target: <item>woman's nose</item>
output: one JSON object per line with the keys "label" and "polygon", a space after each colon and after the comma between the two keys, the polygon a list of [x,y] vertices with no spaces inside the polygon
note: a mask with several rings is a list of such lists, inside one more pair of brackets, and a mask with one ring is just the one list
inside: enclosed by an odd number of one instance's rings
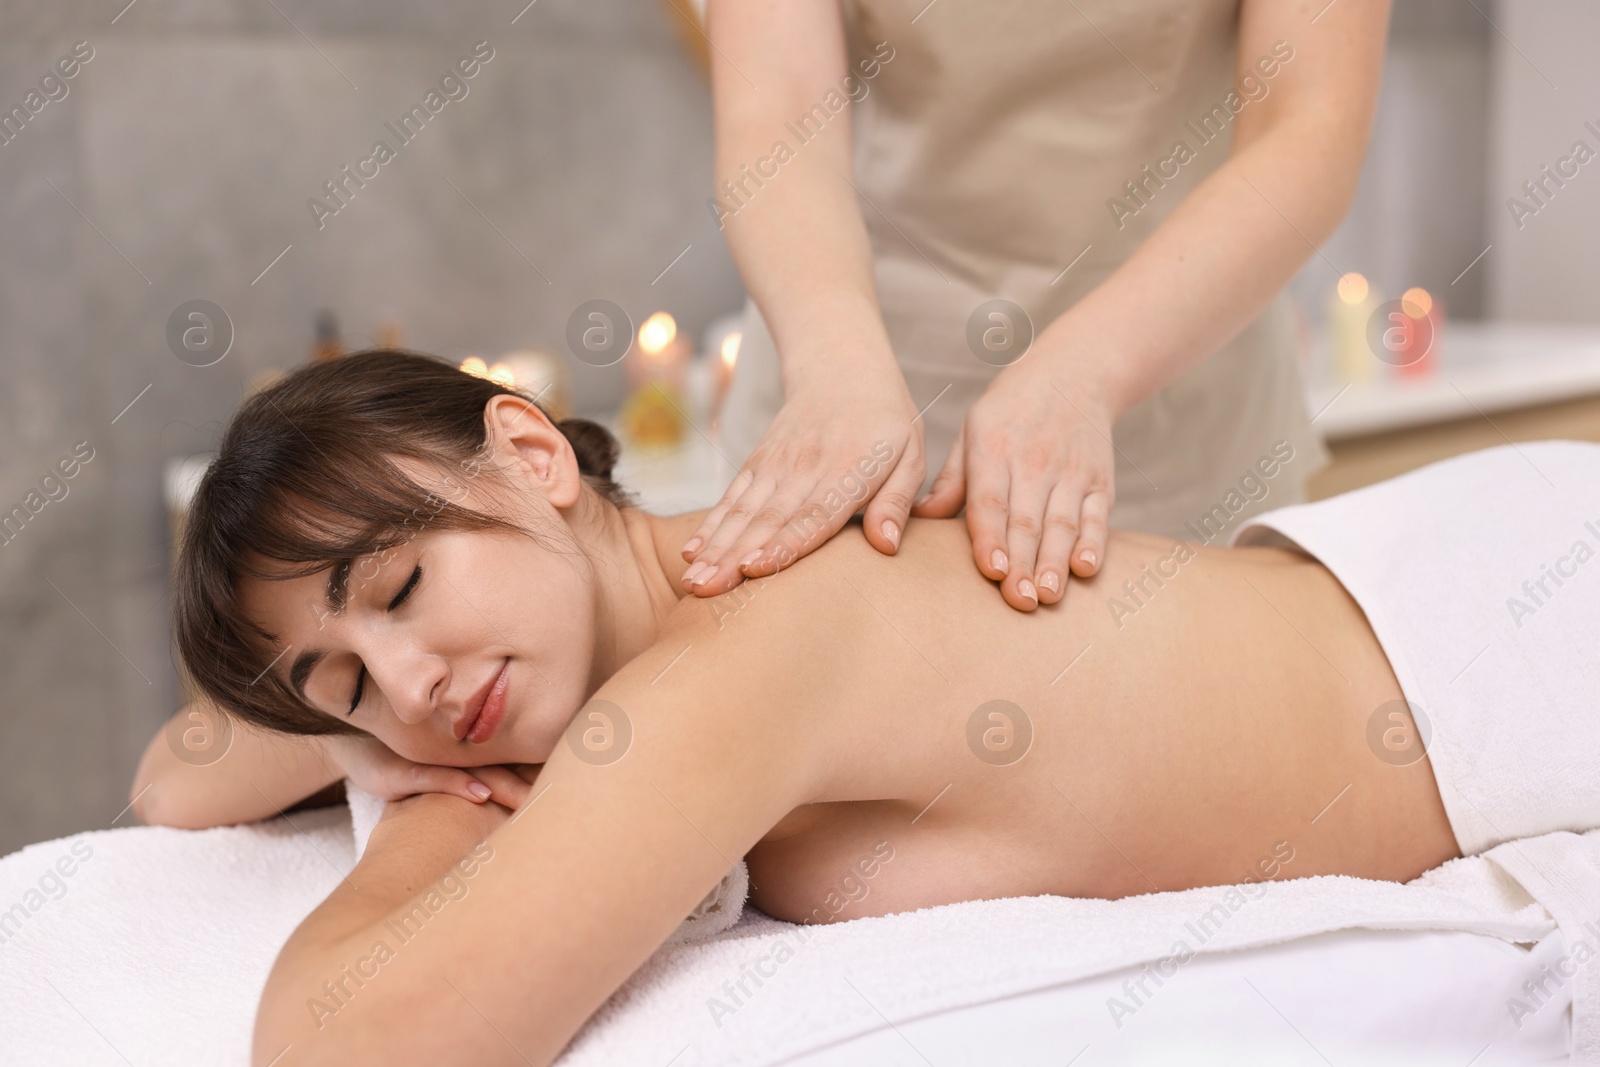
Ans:
{"label": "woman's nose", "polygon": [[421,723],[435,712],[439,698],[443,695],[448,672],[445,662],[441,657],[408,652],[394,657],[386,672],[388,679],[379,679],[397,718],[409,725]]}

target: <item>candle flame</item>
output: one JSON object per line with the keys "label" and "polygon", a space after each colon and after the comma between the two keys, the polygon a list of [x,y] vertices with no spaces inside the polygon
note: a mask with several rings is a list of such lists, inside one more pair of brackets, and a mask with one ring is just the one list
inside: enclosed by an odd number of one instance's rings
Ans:
{"label": "candle flame", "polygon": [[735,366],[742,338],[742,334],[737,331],[726,336],[721,344],[720,357],[724,366],[730,370]]}
{"label": "candle flame", "polygon": [[486,377],[490,380],[505,387],[514,389],[516,385],[515,375],[511,367],[503,362],[496,362],[487,369]]}
{"label": "candle flame", "polygon": [[677,330],[674,318],[666,312],[656,312],[648,317],[639,329],[639,345],[646,354],[654,355],[659,353],[674,340]]}
{"label": "candle flame", "polygon": [[1340,299],[1348,304],[1358,304],[1365,300],[1369,293],[1369,285],[1367,280],[1361,273],[1351,272],[1342,275],[1337,284],[1337,289]]}
{"label": "candle flame", "polygon": [[1401,298],[1402,308],[1404,312],[1412,318],[1419,319],[1427,316],[1431,311],[1433,304],[1433,299],[1427,291],[1419,287],[1414,287],[1406,291]]}
{"label": "candle flame", "polygon": [[484,360],[475,356],[467,358],[461,362],[459,369],[466,373],[480,377],[488,377],[488,369]]}

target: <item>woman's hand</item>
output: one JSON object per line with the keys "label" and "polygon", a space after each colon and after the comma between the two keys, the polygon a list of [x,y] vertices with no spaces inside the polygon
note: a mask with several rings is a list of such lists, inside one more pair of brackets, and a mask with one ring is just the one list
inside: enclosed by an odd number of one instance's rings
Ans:
{"label": "woman's hand", "polygon": [[1094,575],[1104,560],[1108,518],[1114,499],[1114,450],[1111,439],[1112,409],[1088,384],[1063,373],[1044,352],[1036,351],[1001,372],[968,411],[944,465],[929,494],[917,502],[914,515],[945,518],[956,514],[965,499],[975,562],[984,575],[1001,583],[1002,597],[1014,608],[1030,612],[1040,603],[1056,603],[1064,594],[1069,569],[1083,578]]}
{"label": "woman's hand", "polygon": [[801,389],[788,398],[757,447],[721,499],[682,549],[691,564],[683,578],[688,591],[700,596],[720,595],[747,577],[771,575],[826,542],[865,504],[864,531],[870,544],[887,556],[896,553],[916,493],[925,475],[923,426],[897,367],[867,378]]}
{"label": "woman's hand", "polygon": [[528,785],[520,776],[503,766],[484,766],[471,769],[416,763],[395,753],[375,737],[364,735],[329,735],[321,738],[330,763],[363,790],[386,801],[393,801],[422,793],[448,793],[481,804],[492,799],[509,808],[515,808],[527,795]]}

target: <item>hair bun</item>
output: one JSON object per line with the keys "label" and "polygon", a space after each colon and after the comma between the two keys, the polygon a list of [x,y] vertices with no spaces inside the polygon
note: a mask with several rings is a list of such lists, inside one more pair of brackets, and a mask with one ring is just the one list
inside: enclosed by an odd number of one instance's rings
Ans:
{"label": "hair bun", "polygon": [[581,473],[606,487],[615,489],[614,470],[622,449],[617,438],[604,426],[591,420],[579,417],[570,417],[559,421],[556,426],[569,441],[577,459]]}

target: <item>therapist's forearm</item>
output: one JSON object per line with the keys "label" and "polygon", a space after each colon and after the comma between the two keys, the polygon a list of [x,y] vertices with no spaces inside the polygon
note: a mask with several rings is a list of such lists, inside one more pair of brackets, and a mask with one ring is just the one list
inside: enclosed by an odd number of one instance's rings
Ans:
{"label": "therapist's forearm", "polygon": [[1352,199],[1365,139],[1364,126],[1357,138],[1346,126],[1332,132],[1320,122],[1283,119],[1238,151],[1193,191],[1110,277],[1040,334],[1039,345],[1055,359],[1055,368],[1098,396],[1118,416],[1212,355],[1259,315],[1335,228]]}
{"label": "therapist's forearm", "polygon": [[[747,289],[761,311],[781,355],[786,389],[792,392],[815,380],[837,379],[840,374],[899,373],[877,305],[870,245],[852,182],[850,105],[834,116],[820,132],[798,145],[786,125],[836,89],[846,72],[843,42],[835,26],[815,12],[761,13],[743,5],[712,4],[708,19],[713,42],[748,68],[761,85],[759,91],[727,62],[712,63],[716,129],[715,182],[726,240]],[[780,140],[793,152],[786,162],[776,162],[773,149]]]}
{"label": "therapist's forearm", "polygon": [[[781,358],[786,388],[793,393],[813,379],[873,369],[895,371],[893,354],[877,306],[869,243],[847,174],[849,164],[835,145],[818,143],[828,139],[843,142],[849,131],[831,128],[809,143],[736,214],[724,220],[726,239],[747,288],[766,320]],[[737,176],[743,164],[770,151],[771,139],[755,132],[754,122],[721,140],[717,153],[717,174]],[[772,129],[783,128],[773,115]]]}

